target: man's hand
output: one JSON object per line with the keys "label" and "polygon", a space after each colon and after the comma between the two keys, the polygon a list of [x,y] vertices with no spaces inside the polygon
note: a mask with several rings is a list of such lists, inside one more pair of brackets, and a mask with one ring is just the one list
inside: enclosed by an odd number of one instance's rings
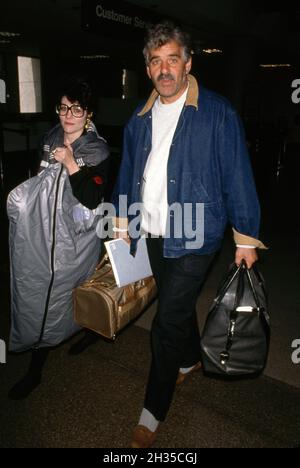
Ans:
{"label": "man's hand", "polygon": [[114,230],[113,235],[114,233],[114,239],[121,239],[128,243],[129,245],[131,242],[131,241],[129,237],[128,232],[129,231],[125,230],[120,231]]}
{"label": "man's hand", "polygon": [[250,269],[254,263],[258,260],[258,256],[256,250],[257,249],[247,248],[237,247],[236,252],[235,259],[235,263],[239,266],[242,260],[245,260],[248,269]]}

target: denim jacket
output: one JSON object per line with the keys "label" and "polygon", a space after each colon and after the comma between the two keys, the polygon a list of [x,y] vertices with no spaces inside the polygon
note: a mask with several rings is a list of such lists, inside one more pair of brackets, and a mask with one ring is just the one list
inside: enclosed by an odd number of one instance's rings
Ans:
{"label": "denim jacket", "polygon": [[[178,237],[172,227],[164,242],[164,257],[179,257],[188,253],[201,254],[213,253],[220,248],[226,225],[229,222],[237,234],[241,234],[244,242],[260,247],[258,239],[260,216],[260,210],[242,124],[238,115],[226,99],[202,87],[199,89],[196,79],[189,74],[189,88],[186,101],[179,119],[170,148],[167,170],[167,190],[169,207],[175,203],[183,207],[185,203],[191,204],[186,217],[194,230],[199,229],[196,219],[197,209],[196,204],[202,203],[204,207],[204,217],[201,226],[203,241],[193,243],[193,238],[182,229],[182,234]],[[155,89],[145,105],[136,110],[125,128],[122,160],[119,175],[112,199],[119,217],[123,217],[124,210],[134,203],[141,201],[141,191],[143,175],[147,159],[151,151],[152,123],[152,107],[158,95]],[[127,195],[127,207],[119,205],[119,195]],[[131,249],[134,253],[137,240],[132,238]],[[133,216],[128,216],[128,222],[132,220]]]}

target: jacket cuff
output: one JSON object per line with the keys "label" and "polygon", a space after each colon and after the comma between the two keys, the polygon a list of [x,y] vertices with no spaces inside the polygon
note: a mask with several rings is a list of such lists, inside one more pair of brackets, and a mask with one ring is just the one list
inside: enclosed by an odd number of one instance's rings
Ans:
{"label": "jacket cuff", "polygon": [[242,234],[238,232],[233,228],[234,238],[235,244],[242,246],[242,245],[253,246],[260,249],[268,249],[261,241],[252,237],[245,235]]}

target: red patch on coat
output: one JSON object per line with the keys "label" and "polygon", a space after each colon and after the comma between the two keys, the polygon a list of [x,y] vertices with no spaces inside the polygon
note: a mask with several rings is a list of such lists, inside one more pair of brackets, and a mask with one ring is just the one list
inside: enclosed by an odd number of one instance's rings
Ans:
{"label": "red patch on coat", "polygon": [[98,185],[102,185],[103,184],[103,180],[100,176],[97,176],[93,177],[94,182]]}

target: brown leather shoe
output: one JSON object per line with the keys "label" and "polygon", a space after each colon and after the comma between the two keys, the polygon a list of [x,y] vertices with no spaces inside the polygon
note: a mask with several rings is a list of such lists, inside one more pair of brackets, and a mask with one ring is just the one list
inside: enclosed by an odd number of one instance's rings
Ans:
{"label": "brown leather shoe", "polygon": [[183,383],[187,377],[188,377],[194,372],[202,368],[202,364],[200,361],[194,365],[190,371],[184,374],[179,371],[176,383],[176,385],[179,385]]}
{"label": "brown leather shoe", "polygon": [[133,435],[131,446],[131,448],[150,448],[153,444],[155,440],[157,432],[157,430],[154,432],[151,431],[146,427],[142,425],[137,425],[134,430]]}

